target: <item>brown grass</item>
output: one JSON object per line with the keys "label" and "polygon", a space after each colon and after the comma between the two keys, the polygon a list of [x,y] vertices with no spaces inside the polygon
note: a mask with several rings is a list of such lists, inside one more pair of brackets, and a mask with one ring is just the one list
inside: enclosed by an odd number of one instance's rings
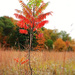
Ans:
{"label": "brown grass", "polygon": [[[63,75],[63,73],[61,73],[65,70],[64,69],[58,74],[56,73],[58,73],[57,68],[59,68],[59,66],[66,67],[64,66],[69,63],[69,60],[75,60],[75,52],[54,52],[42,51],[44,52],[36,51],[32,51],[31,54],[31,63],[33,70],[33,75],[37,75],[39,74],[37,73],[41,73],[38,75],[48,75],[50,74],[48,74],[48,71],[46,74],[42,74],[42,72],[45,72],[50,70],[51,72],[52,73],[49,75],[52,75],[56,74],[54,75],[61,75],[59,74]],[[2,74],[7,75],[19,75],[17,74],[26,75],[31,75],[29,73],[28,62],[23,65],[22,66],[17,63],[15,63],[17,62],[13,59],[16,58],[22,59],[20,58],[25,57],[25,60],[28,59],[28,51],[24,52],[26,51],[17,51],[13,50],[9,51],[2,51],[2,49],[0,49],[0,75],[4,75]],[[71,61],[73,62],[70,64],[75,63],[75,61]],[[55,65],[54,68],[52,65]],[[53,69],[51,69],[51,66],[52,66]],[[57,65],[58,63],[59,65],[58,67]],[[65,54],[65,59],[64,57]],[[20,73],[19,71],[20,69]],[[75,67],[74,68],[75,70]]]}

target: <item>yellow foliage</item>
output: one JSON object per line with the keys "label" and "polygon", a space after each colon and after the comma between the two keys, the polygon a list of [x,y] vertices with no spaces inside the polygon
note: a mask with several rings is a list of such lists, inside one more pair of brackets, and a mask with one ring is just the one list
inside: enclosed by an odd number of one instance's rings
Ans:
{"label": "yellow foliage", "polygon": [[71,41],[70,45],[72,48],[74,52],[75,50],[75,39],[74,39],[72,40]]}
{"label": "yellow foliage", "polygon": [[74,53],[75,51],[75,46],[72,46]]}
{"label": "yellow foliage", "polygon": [[65,42],[60,38],[58,39],[54,42],[54,47],[56,51],[61,51],[65,50],[66,46]]}

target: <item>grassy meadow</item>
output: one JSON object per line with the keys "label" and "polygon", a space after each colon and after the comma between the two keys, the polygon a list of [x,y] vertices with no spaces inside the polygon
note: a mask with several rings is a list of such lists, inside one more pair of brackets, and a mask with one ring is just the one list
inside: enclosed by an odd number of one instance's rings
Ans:
{"label": "grassy meadow", "polygon": [[[75,52],[57,52],[41,51],[31,51],[31,65],[33,69],[33,75],[75,75]],[[0,47],[0,75],[30,75],[30,72],[28,62],[24,63],[25,64],[20,64],[20,62],[17,62],[13,59],[18,58],[20,61],[23,56],[25,61],[28,57],[28,51],[14,51],[16,50],[7,51],[9,50],[3,51],[2,50]]]}

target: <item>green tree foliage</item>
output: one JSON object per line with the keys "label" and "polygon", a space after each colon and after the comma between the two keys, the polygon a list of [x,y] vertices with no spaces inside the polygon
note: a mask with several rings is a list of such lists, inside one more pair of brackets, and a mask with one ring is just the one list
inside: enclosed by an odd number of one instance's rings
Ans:
{"label": "green tree foliage", "polygon": [[66,31],[61,31],[60,33],[60,37],[61,37],[63,41],[67,41],[67,40],[71,41],[71,36],[70,38],[69,33],[68,35]]}
{"label": "green tree foliage", "polygon": [[57,29],[54,29],[51,34],[51,38],[53,41],[54,42],[58,39],[60,34]]}
{"label": "green tree foliage", "polygon": [[[19,28],[20,27],[16,26],[16,30],[14,30],[13,34],[10,36],[8,42],[9,42],[11,46],[15,46],[16,48],[25,49],[29,48],[29,43],[30,39],[29,34],[30,36],[30,32],[29,31],[27,35],[23,34],[20,34],[19,32]],[[32,45],[34,48],[37,44],[35,35],[33,38]]]}
{"label": "green tree foliage", "polygon": [[14,26],[10,19],[4,18],[6,17],[1,17],[0,19],[1,23],[0,21],[0,27],[4,28],[3,29],[3,34],[7,36],[8,35],[10,35],[12,31]]}
{"label": "green tree foliage", "polygon": [[[3,39],[5,41],[7,41],[10,36],[11,36],[13,31],[14,25],[11,21],[10,19],[4,17],[0,17],[0,42],[3,43]],[[3,38],[8,37],[5,39]]]}
{"label": "green tree foliage", "polygon": [[32,5],[37,7],[41,6],[40,5],[43,0],[30,0],[27,5],[31,8],[32,8]]}
{"label": "green tree foliage", "polygon": [[50,39],[49,39],[45,42],[48,47],[48,49],[52,49],[53,47],[53,41]]}

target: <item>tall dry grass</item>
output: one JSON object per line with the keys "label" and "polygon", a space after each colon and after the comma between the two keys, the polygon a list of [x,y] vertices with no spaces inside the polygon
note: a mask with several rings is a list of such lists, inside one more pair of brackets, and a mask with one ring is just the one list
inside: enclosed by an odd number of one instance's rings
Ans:
{"label": "tall dry grass", "polygon": [[[33,75],[75,75],[75,52],[55,52],[41,51],[43,52],[37,51],[31,51],[31,65],[33,69]],[[9,50],[3,51],[2,50],[0,47],[0,75],[30,75],[30,73],[28,63],[27,61],[25,64],[21,65],[14,60],[14,58],[18,58],[21,59],[23,57],[26,59],[24,60],[28,59],[28,51],[24,52],[26,51],[14,51],[16,50],[7,51]]]}

